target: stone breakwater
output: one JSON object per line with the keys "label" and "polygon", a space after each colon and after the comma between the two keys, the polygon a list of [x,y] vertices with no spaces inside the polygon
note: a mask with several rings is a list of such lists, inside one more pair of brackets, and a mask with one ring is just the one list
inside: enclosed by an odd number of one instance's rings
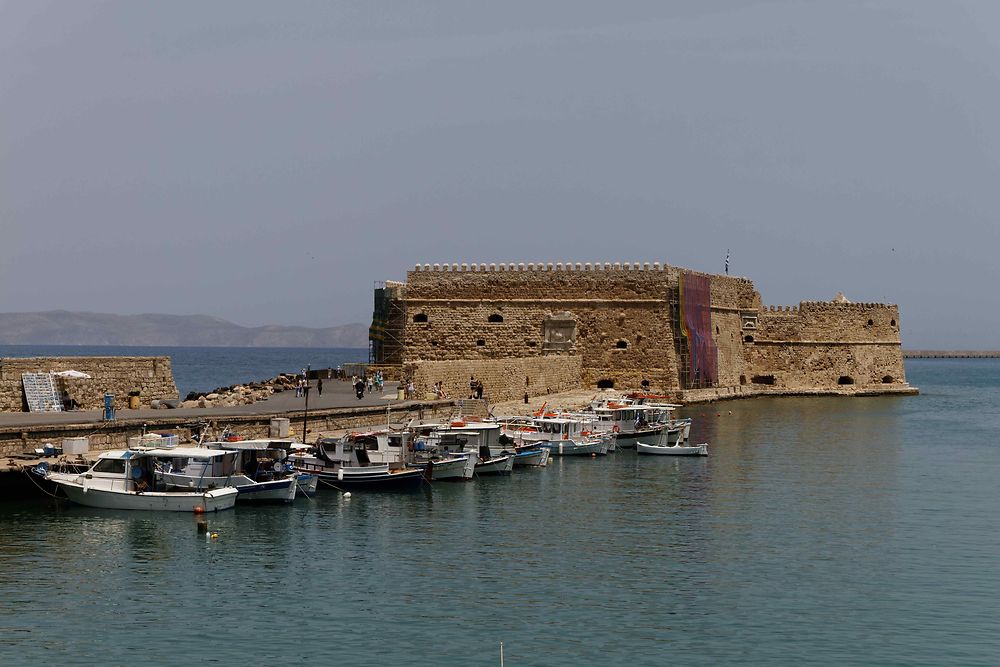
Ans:
{"label": "stone breakwater", "polygon": [[[276,393],[289,390],[294,390],[298,377],[293,374],[281,374],[273,378],[259,381],[216,388],[209,392],[190,392],[177,407],[190,408],[232,407],[242,405],[249,405],[266,399]],[[169,407],[167,404],[153,407]]]}

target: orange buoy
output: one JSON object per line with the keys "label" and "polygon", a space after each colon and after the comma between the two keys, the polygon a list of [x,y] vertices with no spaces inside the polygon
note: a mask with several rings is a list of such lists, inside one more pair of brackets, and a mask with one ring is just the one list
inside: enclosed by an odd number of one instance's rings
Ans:
{"label": "orange buoy", "polygon": [[205,508],[202,506],[195,506],[192,511],[196,514],[202,514],[205,512]]}

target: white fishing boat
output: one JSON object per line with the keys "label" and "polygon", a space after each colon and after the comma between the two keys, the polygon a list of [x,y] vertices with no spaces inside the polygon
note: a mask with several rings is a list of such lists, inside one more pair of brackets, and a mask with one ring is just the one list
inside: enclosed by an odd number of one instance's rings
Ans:
{"label": "white fishing boat", "polygon": [[425,479],[426,470],[409,469],[399,462],[378,464],[371,461],[363,444],[346,437],[338,439],[319,439],[313,451],[293,454],[288,458],[296,470],[316,475],[323,485],[342,491],[416,491],[421,489]]}
{"label": "white fishing boat", "polygon": [[550,459],[551,453],[548,448],[542,447],[531,447],[515,452],[513,467],[543,467],[547,465]]}
{"label": "white fishing boat", "polygon": [[498,446],[502,453],[513,449],[515,453],[514,467],[543,467],[548,464],[551,456],[549,449],[538,444],[544,439],[537,436],[539,429],[533,423],[531,417],[513,416],[496,420],[501,424],[501,432],[498,438]]}
{"label": "white fishing boat", "polygon": [[646,444],[639,442],[636,446],[637,453],[642,454],[685,456],[708,456],[707,443],[692,445],[682,445],[676,444],[670,445]]}
{"label": "white fishing boat", "polygon": [[[207,512],[227,509],[234,506],[239,492],[235,487],[229,486],[200,490],[169,488],[156,478],[155,467],[158,456],[170,457],[182,449],[156,449],[104,451],[90,468],[82,473],[72,473],[43,471],[45,479],[56,484],[72,502],[89,507],[130,510],[183,511]],[[212,455],[224,459],[228,454],[231,460],[234,452],[218,451]]]}
{"label": "white fishing boat", "polygon": [[707,443],[691,445],[672,443],[668,440],[667,432],[665,430],[656,443],[637,443],[636,448],[638,454],[664,455],[681,456],[708,456],[708,447]]}
{"label": "white fishing boat", "polygon": [[617,447],[622,448],[633,448],[639,439],[649,440],[657,437],[668,425],[653,421],[655,410],[649,407],[622,403],[609,402],[604,405],[593,409],[592,413],[594,418],[593,427],[596,431],[614,433]]}
{"label": "white fishing boat", "polygon": [[544,416],[530,418],[535,430],[523,430],[518,433],[523,441],[535,441],[537,445],[549,449],[551,456],[607,455],[616,436],[611,432],[600,433],[586,430],[587,426],[585,421],[569,416]]}
{"label": "white fishing boat", "polygon": [[[289,451],[284,442],[267,439],[245,440],[201,443],[208,450],[231,450],[236,452],[235,473],[230,474],[227,483],[239,489],[239,502],[292,502],[301,487],[315,491],[316,479],[314,475],[298,472],[286,461]],[[164,461],[162,474],[165,481],[181,486],[198,487],[205,485],[219,485],[219,479],[210,476],[212,471],[207,470],[207,461],[202,458],[191,458],[187,460],[172,458]]]}
{"label": "white fishing boat", "polygon": [[433,423],[410,427],[409,431],[412,447],[410,466],[427,470],[431,478],[436,481],[441,480],[468,481],[474,477],[477,458],[469,446],[470,438],[468,434],[452,432],[447,424]]}
{"label": "white fishing boat", "polygon": [[511,473],[514,466],[516,455],[512,453],[493,455],[489,446],[484,444],[480,446],[479,452],[475,466],[475,473],[477,476],[496,475],[507,475]]}

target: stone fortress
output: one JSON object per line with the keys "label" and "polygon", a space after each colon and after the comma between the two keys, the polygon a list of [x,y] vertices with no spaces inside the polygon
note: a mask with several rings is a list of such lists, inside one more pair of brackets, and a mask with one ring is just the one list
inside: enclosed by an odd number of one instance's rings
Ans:
{"label": "stone fortress", "polygon": [[766,394],[857,394],[916,393],[905,381],[898,306],[873,303],[852,303],[840,296],[835,300],[802,302],[796,306],[765,306],[750,279],[699,273],[659,263],[416,265],[404,282],[389,282],[376,287],[374,320],[370,331],[370,361],[413,381],[419,393],[440,382],[451,399],[468,396],[470,376],[482,380],[491,403],[585,387],[646,391],[688,401]]}

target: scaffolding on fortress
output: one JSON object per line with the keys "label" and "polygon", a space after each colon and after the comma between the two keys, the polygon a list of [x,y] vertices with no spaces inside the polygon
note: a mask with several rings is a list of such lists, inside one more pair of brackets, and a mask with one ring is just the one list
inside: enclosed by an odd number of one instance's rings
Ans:
{"label": "scaffolding on fortress", "polygon": [[372,323],[369,329],[369,363],[381,365],[400,365],[402,361],[403,339],[403,325],[405,321],[405,306],[403,301],[397,297],[395,290],[382,281],[376,281],[374,285],[374,306]]}
{"label": "scaffolding on fortress", "polygon": [[677,288],[671,289],[668,297],[670,309],[679,384],[685,390],[718,386],[717,348],[712,335],[710,303],[710,278],[688,274],[682,275]]}

